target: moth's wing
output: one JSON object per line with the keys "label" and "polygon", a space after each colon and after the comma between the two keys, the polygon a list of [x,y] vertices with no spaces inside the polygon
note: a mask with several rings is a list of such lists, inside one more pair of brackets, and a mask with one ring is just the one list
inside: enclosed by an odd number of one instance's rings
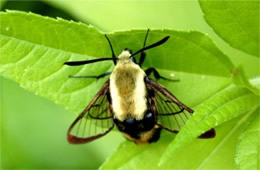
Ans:
{"label": "moth's wing", "polygon": [[105,135],[113,129],[114,125],[114,123],[112,117],[112,111],[110,107],[110,103],[109,80],[103,85],[103,86],[90,103],[71,125],[68,131],[67,136],[68,141],[75,144],[86,143],[92,141]]}
{"label": "moth's wing", "polygon": [[[169,131],[174,133],[178,133],[180,129],[184,126],[187,120],[192,116],[193,110],[181,102],[170,92],[165,88],[159,84],[147,77],[144,79],[146,80],[146,84],[148,91],[149,98],[151,105],[152,112],[155,114],[157,121],[157,125],[162,128]],[[201,138],[210,138],[215,136],[215,132],[214,129],[212,129],[199,136]]]}
{"label": "moth's wing", "polygon": [[172,94],[165,88],[151,79],[147,78],[146,84],[148,89],[148,94],[151,99],[151,101],[155,107],[151,109],[155,115],[157,119],[157,124],[161,127],[167,130],[172,132],[177,133],[190,117],[192,116],[193,110],[186,106],[182,103]]}

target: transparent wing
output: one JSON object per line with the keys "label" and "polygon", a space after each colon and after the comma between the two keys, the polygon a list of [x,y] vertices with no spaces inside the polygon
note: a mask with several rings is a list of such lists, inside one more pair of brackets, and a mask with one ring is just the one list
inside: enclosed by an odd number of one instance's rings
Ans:
{"label": "transparent wing", "polygon": [[109,81],[107,81],[96,95],[94,98],[81,114],[77,117],[77,119],[73,122],[68,131],[68,140],[70,143],[74,143],[76,144],[89,142],[94,140],[105,135],[113,129],[114,125],[110,108],[110,102],[109,85]]}
{"label": "transparent wing", "polygon": [[[172,94],[165,88],[147,77],[145,78],[148,91],[151,105],[155,105],[152,108],[153,113],[156,115],[157,121],[157,125],[164,129],[165,129],[171,132],[178,133],[180,129],[184,126],[187,120],[192,116],[193,110],[185,105],[181,102]],[[211,138],[215,136],[215,129],[211,129],[200,136],[198,137],[203,138]]]}
{"label": "transparent wing", "polygon": [[155,93],[154,99],[156,110],[157,121],[159,125],[165,129],[166,129],[173,132],[178,132],[181,128],[181,127],[185,125],[186,121],[191,117],[191,113],[193,113],[186,110],[186,109],[174,101],[170,100],[167,96],[163,95],[161,92],[157,91]]}
{"label": "transparent wing", "polygon": [[154,107],[153,111],[155,114],[157,118],[157,124],[161,127],[167,130],[172,132],[177,133],[190,117],[193,112],[193,110],[186,106],[182,103],[172,94],[169,91],[159,84],[155,82],[147,77],[146,79],[149,96],[151,99],[151,101],[155,107]]}

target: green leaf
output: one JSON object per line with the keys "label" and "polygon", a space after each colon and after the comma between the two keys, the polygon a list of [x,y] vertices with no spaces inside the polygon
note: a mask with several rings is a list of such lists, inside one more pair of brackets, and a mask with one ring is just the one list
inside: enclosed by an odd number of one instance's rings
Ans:
{"label": "green leaf", "polygon": [[163,132],[159,141],[158,142],[143,146],[138,146],[128,141],[123,142],[114,153],[114,154],[109,157],[106,162],[102,165],[100,169],[235,169],[236,167],[234,160],[236,146],[235,144],[240,133],[246,125],[249,118],[251,114],[250,113],[227,122],[216,128],[217,136],[211,139],[196,139],[191,143],[180,150],[179,150],[171,154],[171,159],[164,164],[162,164],[159,168],[158,163],[163,153],[167,151],[167,147],[172,140],[175,135],[165,131],[161,131]]}
{"label": "green leaf", "polygon": [[[170,36],[169,40],[159,48],[155,48],[150,50],[146,52],[148,57],[146,59],[144,66],[149,67],[155,67],[161,69],[180,71],[189,73],[193,73],[226,77],[230,77],[232,70],[234,67],[230,60],[218,49],[208,37],[201,33],[195,31],[185,32],[169,30],[153,30],[149,35],[147,44],[150,44],[159,40],[166,36]],[[139,50],[142,45],[144,37],[146,31],[131,31],[131,35],[129,31],[115,33],[113,37],[111,37],[113,44],[117,44],[119,45],[115,48],[118,53],[123,49],[130,46],[133,51]],[[136,39],[138,32],[141,39],[141,41],[137,42]]]}
{"label": "green leaf", "polygon": [[160,164],[164,163],[171,158],[171,154],[193,140],[198,136],[213,127],[221,124],[231,119],[247,112],[258,105],[259,105],[259,98],[251,92],[245,88],[234,86],[232,85],[219,92],[215,95],[210,98],[196,109],[195,113],[192,117],[181,130],[173,141],[173,142],[169,144],[167,150],[163,155],[161,159]]}
{"label": "green leaf", "polygon": [[[81,21],[91,24],[100,29],[105,31],[126,30],[130,28],[157,28],[161,29],[168,28],[185,31],[194,30],[198,30],[208,35],[213,41],[231,60],[236,66],[242,65],[245,70],[245,74],[250,78],[253,78],[259,75],[258,63],[260,62],[260,58],[256,57],[252,57],[248,54],[240,51],[230,46],[218,36],[203,18],[203,13],[200,7],[198,0],[188,1],[150,1],[149,3],[145,0],[119,1],[84,1],[80,0],[66,1],[57,1],[43,0],[56,8],[62,9]],[[133,11],[131,12],[124,12],[126,11]],[[189,10],[189,13],[185,12]],[[114,18],[112,19],[106,19],[108,18]]]}
{"label": "green leaf", "polygon": [[[85,67],[77,67],[70,68],[62,64],[69,60],[81,60],[90,59],[89,55],[101,56],[110,54],[109,50],[101,47],[107,46],[104,36],[100,34],[97,30],[80,23],[71,22],[59,19],[55,20],[47,17],[43,17],[30,13],[10,11],[6,13],[1,13],[0,40],[0,74],[8,78],[19,82],[21,86],[42,96],[44,96],[66,107],[71,111],[78,112],[82,111],[86,104],[87,98],[82,95],[92,91],[103,84],[103,82],[93,83],[95,80],[78,80],[68,79],[68,75],[83,74],[86,72],[90,74],[101,73],[108,70],[111,64],[103,62],[99,64],[100,69],[96,71],[97,65],[89,65]],[[94,94],[93,92],[88,94],[91,98]],[[86,41],[86,39],[91,39],[91,41]]]}
{"label": "green leaf", "polygon": [[260,157],[259,158],[260,146],[260,129],[259,125],[260,123],[260,109],[258,108],[253,115],[251,120],[242,134],[240,135],[237,147],[236,159],[236,163],[237,163],[239,169],[245,169],[255,170],[259,169]]}
{"label": "green leaf", "polygon": [[260,45],[259,40],[259,1],[257,0],[243,1],[239,0],[235,1],[217,0],[212,1],[204,0],[200,0],[200,5],[204,13],[204,17],[207,22],[214,30],[217,34],[233,47],[252,55],[260,57],[259,49]]}
{"label": "green leaf", "polygon": [[[61,105],[65,106],[68,110],[78,113],[84,109],[84,108],[103,84],[105,79],[100,80],[86,79],[69,79],[68,75],[94,75],[106,72],[112,70],[112,62],[103,62],[84,66],[70,67],[62,65],[66,61],[83,60],[111,56],[110,48],[103,34],[91,26],[87,26],[81,23],[77,23],[60,19],[53,19],[29,13],[14,11],[9,11],[0,13],[1,24],[0,27],[0,75],[19,82],[22,87],[52,100]],[[191,97],[187,98],[186,103],[197,104],[217,91],[230,83],[231,71],[235,68],[230,61],[212,42],[208,37],[198,32],[183,32],[171,30],[151,30],[149,35],[147,45],[155,42],[166,36],[170,35],[171,37],[164,45],[147,51],[147,59],[143,66],[150,67],[155,67],[168,76],[173,73],[182,81],[176,84],[164,83],[168,88],[173,90],[181,99],[183,95],[180,91],[186,91],[187,96],[191,95],[196,96],[191,101]],[[133,30],[128,31],[112,33],[108,35],[112,42],[117,55],[126,47],[131,48],[134,52],[142,47],[146,30]],[[193,91],[201,85],[208,88],[207,92],[202,89]],[[200,90],[201,95],[195,95]],[[192,82],[194,87],[189,87]]]}
{"label": "green leaf", "polygon": [[171,156],[176,150],[181,148],[186,145],[193,140],[198,136],[213,127],[221,124],[249,111],[259,105],[259,97],[257,96],[247,89],[242,87],[231,85],[211,97],[197,108],[192,118],[188,120],[186,124],[181,130],[173,141],[169,145],[166,151],[163,155],[159,164],[163,164],[171,158]]}

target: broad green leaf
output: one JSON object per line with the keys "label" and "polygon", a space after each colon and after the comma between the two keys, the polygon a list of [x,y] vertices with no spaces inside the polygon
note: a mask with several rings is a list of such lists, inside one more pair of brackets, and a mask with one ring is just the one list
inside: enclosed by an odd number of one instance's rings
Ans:
{"label": "broad green leaf", "polygon": [[[67,60],[77,60],[90,59],[86,53],[90,55],[100,56],[109,55],[110,53],[107,48],[101,48],[107,46],[107,42],[103,41],[104,36],[95,29],[80,23],[76,23],[58,19],[56,20],[29,13],[17,12],[8,12],[6,13],[1,13],[1,23],[0,27],[1,31],[0,45],[1,49],[0,54],[0,71],[1,75],[19,82],[21,86],[47,98],[51,99],[64,106],[69,106],[67,109],[79,113],[86,104],[87,98],[83,95],[102,85],[102,81],[97,82],[85,80],[76,80],[68,79],[68,75],[83,74],[87,69],[88,74],[101,73],[105,71],[112,65],[104,62],[99,64],[100,69],[96,71],[97,65],[91,65],[84,67],[76,67],[70,68],[62,65]],[[94,95],[92,92],[89,96]],[[85,41],[89,39],[92,41]]]}
{"label": "broad green leaf", "polygon": [[44,1],[57,8],[62,9],[81,21],[91,24],[100,29],[105,31],[126,30],[130,28],[157,28],[161,29],[168,28],[186,31],[193,30],[197,30],[206,34],[209,36],[221,51],[225,52],[236,66],[242,65],[245,71],[245,73],[248,77],[253,78],[260,75],[258,67],[259,69],[260,58],[256,57],[251,57],[251,55],[240,51],[232,47],[220,38],[209,25],[205,22],[201,8],[198,0],[172,1],[152,1],[142,0],[120,1],[116,0],[108,1],[84,1],[80,0],[66,1],[54,1],[46,0]]}
{"label": "broad green leaf", "polygon": [[118,148],[113,155],[110,156],[107,160],[101,167],[101,169],[235,169],[236,167],[234,159],[236,144],[237,139],[240,133],[246,125],[249,118],[251,114],[249,113],[227,122],[216,128],[217,136],[211,139],[198,139],[198,138],[191,143],[180,150],[179,150],[171,154],[171,159],[164,164],[162,164],[159,168],[158,163],[163,153],[167,151],[167,145],[171,142],[175,135],[171,133],[163,131],[160,140],[156,143],[151,144],[143,146],[138,146],[128,141],[123,142]]}
{"label": "broad green leaf", "polygon": [[[135,1],[127,2],[127,6],[124,1],[120,2],[86,2],[76,3],[68,1],[64,2],[54,1],[50,1],[46,0],[46,2],[63,9],[66,10],[73,15],[78,17],[84,21],[87,21],[93,24],[106,30],[111,30],[121,28],[125,28],[126,25],[128,29],[134,27],[140,27],[143,23],[148,24],[152,24],[151,27],[158,28],[158,25],[152,25],[159,23],[151,21],[141,22],[142,18],[138,17],[137,15],[129,17],[127,12],[123,15],[118,15],[116,14],[125,8],[133,9],[131,7],[135,6],[136,2]],[[184,22],[185,18],[178,19],[178,12],[174,13],[164,14],[165,8],[166,6],[170,6],[172,9],[172,11],[177,11],[185,5],[185,9],[191,10],[195,15],[195,7],[198,2],[194,1],[194,2],[190,1],[182,2],[173,1],[169,2],[160,3],[160,5],[164,7],[159,16],[163,16],[164,24],[165,27],[169,27],[164,23],[171,23],[172,19],[174,19],[174,25],[170,28],[174,28],[178,22]],[[245,86],[251,90],[255,93],[259,95],[260,94],[260,90],[253,87],[248,83],[247,79],[241,69],[237,70],[235,68],[232,72],[236,83],[240,85]],[[151,11],[146,9],[147,3],[143,1],[138,2],[138,7],[134,8],[137,13],[141,10],[146,16],[148,12],[149,14],[150,17],[154,18],[154,13],[149,13]],[[114,19],[107,21],[107,19],[103,17],[104,13],[97,13],[97,10],[94,10],[95,5],[102,11],[105,13],[108,9],[111,11],[108,16]],[[128,18],[128,22],[124,24],[121,24],[122,18]],[[152,2],[148,5],[157,7],[159,4],[156,2]],[[239,60],[238,55],[233,53],[234,56],[229,57],[234,57],[236,62]],[[251,63],[249,68],[253,70],[258,70]],[[245,63],[242,62],[246,69],[246,73],[249,70]],[[131,20],[140,21],[138,22],[131,22]],[[191,24],[189,29],[194,29]],[[197,23],[202,20],[196,20],[196,24]],[[194,22],[193,19],[188,21],[190,22]],[[239,57],[243,58],[244,57],[239,54]],[[88,11],[87,15],[84,11]],[[201,28],[199,29],[205,31],[205,30]],[[197,11],[200,11],[199,7]],[[258,61],[254,62],[258,64]]]}
{"label": "broad green leaf", "polygon": [[[78,113],[84,108],[104,82],[105,79],[100,80],[86,79],[69,79],[68,75],[94,75],[112,70],[112,62],[103,62],[84,66],[74,67],[63,66],[64,61],[83,60],[111,56],[110,48],[103,34],[91,26],[87,26],[81,23],[77,23],[60,19],[53,19],[29,13],[14,11],[9,11],[0,13],[1,26],[0,24],[0,45],[1,49],[0,54],[0,75],[19,82],[21,86],[40,95],[48,98],[64,106],[70,111]],[[174,91],[182,99],[181,92],[185,91],[187,96],[194,96],[194,98],[188,97],[185,102],[190,103],[195,105],[204,100],[212,94],[229,84],[231,73],[234,67],[227,57],[219,50],[216,47],[208,37],[198,32],[184,32],[169,30],[152,30],[149,35],[147,45],[155,42],[166,36],[170,35],[172,37],[166,43],[159,47],[152,49],[147,52],[147,57],[144,67],[155,67],[168,76],[173,72],[181,82],[174,84],[165,83],[165,85]],[[146,30],[133,30],[128,31],[112,33],[108,35],[112,42],[117,55],[126,47],[131,48],[134,52],[142,47]],[[201,85],[208,88],[207,93],[204,89],[196,90]],[[199,91],[202,95],[195,95]],[[194,86],[190,87],[191,82]]]}
{"label": "broad green leaf", "polygon": [[260,150],[260,112],[259,108],[258,108],[252,117],[251,121],[248,124],[244,132],[240,135],[237,147],[236,158],[236,162],[238,166],[238,168],[242,170],[243,169],[247,170],[248,169],[252,170],[256,170],[260,168],[259,166],[260,160],[259,154]]}
{"label": "broad green leaf", "polygon": [[259,22],[259,1],[257,0],[242,1],[240,0],[231,1],[221,0],[200,0],[200,5],[204,13],[204,16],[209,25],[213,28],[215,32],[233,47],[252,55],[260,57],[259,49],[260,45],[259,40],[259,29],[260,31]]}
{"label": "broad green leaf", "polygon": [[216,94],[200,105],[196,110],[194,114],[190,120],[188,120],[186,124],[181,130],[173,141],[169,145],[166,151],[163,155],[161,159],[160,164],[162,164],[170,159],[172,154],[174,152],[193,140],[198,136],[213,127],[217,126],[238,116],[246,113],[259,105],[259,97],[257,96],[247,89],[233,85],[231,85]]}

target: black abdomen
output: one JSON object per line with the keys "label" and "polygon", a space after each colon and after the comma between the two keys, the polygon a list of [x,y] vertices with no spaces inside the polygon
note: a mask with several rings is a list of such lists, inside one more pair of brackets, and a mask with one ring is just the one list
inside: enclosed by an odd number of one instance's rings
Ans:
{"label": "black abdomen", "polygon": [[[158,140],[160,136],[160,128],[155,128],[155,118],[151,112],[149,111],[147,111],[147,112],[142,120],[137,120],[133,118],[130,117],[126,119],[123,121],[117,120],[119,119],[114,118],[114,121],[120,131],[127,134],[131,137],[135,139],[139,139],[141,138],[143,134],[147,132],[148,135],[148,132],[150,136],[148,137],[147,138],[147,142],[154,142]],[[152,134],[151,131],[151,130],[153,130]]]}

